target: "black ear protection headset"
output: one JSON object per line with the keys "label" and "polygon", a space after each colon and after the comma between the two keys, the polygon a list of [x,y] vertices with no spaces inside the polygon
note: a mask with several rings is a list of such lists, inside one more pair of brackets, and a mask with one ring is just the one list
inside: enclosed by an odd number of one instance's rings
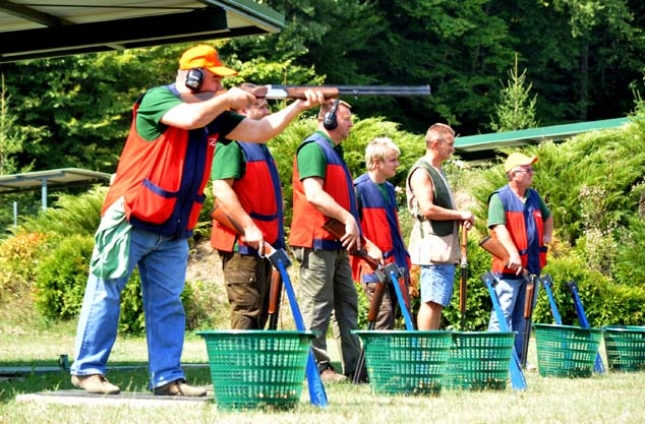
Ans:
{"label": "black ear protection headset", "polygon": [[336,98],[330,110],[324,115],[323,120],[323,125],[325,129],[329,130],[333,130],[337,128],[338,124],[336,116],[340,101],[340,100]]}
{"label": "black ear protection headset", "polygon": [[188,70],[186,74],[185,85],[189,89],[194,92],[199,91],[203,83],[204,79],[204,74],[202,70],[198,68],[194,68]]}

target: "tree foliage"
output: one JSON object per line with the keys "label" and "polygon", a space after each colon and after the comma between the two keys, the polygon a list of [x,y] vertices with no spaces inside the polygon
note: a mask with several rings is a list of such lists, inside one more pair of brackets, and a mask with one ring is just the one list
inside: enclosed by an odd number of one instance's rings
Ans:
{"label": "tree foliage", "polygon": [[512,131],[537,127],[536,114],[537,95],[531,96],[531,92],[532,84],[526,82],[526,68],[519,75],[518,64],[518,59],[516,54],[514,66],[509,72],[509,79],[500,94],[500,101],[496,108],[495,115],[491,124],[492,130],[496,132]]}

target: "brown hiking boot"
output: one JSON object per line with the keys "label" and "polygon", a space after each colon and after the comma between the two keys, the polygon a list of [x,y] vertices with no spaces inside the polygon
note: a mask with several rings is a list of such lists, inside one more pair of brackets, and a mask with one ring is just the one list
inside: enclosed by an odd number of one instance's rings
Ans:
{"label": "brown hiking boot", "polygon": [[321,380],[325,383],[339,383],[344,382],[349,380],[345,375],[337,373],[329,364],[320,374]]}
{"label": "brown hiking boot", "polygon": [[207,392],[205,389],[191,386],[187,384],[184,379],[179,379],[154,389],[154,395],[163,396],[174,396],[197,397],[201,397],[206,396]]}
{"label": "brown hiking boot", "polygon": [[118,386],[111,384],[102,374],[95,374],[91,375],[72,375],[71,380],[72,385],[93,394],[119,394],[120,390]]}

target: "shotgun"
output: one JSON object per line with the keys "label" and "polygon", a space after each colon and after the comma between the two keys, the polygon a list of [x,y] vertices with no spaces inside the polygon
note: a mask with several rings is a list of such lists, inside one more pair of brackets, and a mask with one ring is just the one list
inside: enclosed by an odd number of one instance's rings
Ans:
{"label": "shotgun", "polygon": [[467,253],[467,231],[466,227],[462,224],[461,245],[461,261],[460,263],[461,267],[460,290],[459,307],[460,305],[460,325],[461,331],[465,331],[465,317],[466,311],[467,289],[468,268]]}
{"label": "shotgun", "polygon": [[525,297],[524,313],[525,325],[525,330],[523,335],[524,339],[523,340],[521,360],[521,365],[523,369],[526,369],[528,350],[530,340],[532,317],[535,299],[535,285],[536,275],[531,274],[527,282]]}
{"label": "shotgun", "polygon": [[[268,311],[269,317],[269,328],[273,330],[277,329],[277,323],[279,315],[279,309],[281,300],[282,286],[282,279],[279,271],[274,266],[272,273],[270,282]],[[235,221],[231,219],[221,207],[217,201],[214,202],[214,207],[211,213],[211,218],[215,220],[230,230],[238,234],[241,241],[244,241],[244,231],[240,225]],[[266,254],[267,247],[268,243],[265,243],[264,249]]]}
{"label": "shotgun", "polygon": [[[334,218],[329,218],[322,227],[336,237],[337,239],[341,239],[345,234],[345,226],[339,221]],[[378,269],[380,264],[379,264],[378,260],[372,257],[363,249],[356,249],[349,252],[352,255],[357,256],[366,261],[370,267],[374,270]]]}
{"label": "shotgun", "polygon": [[[303,318],[297,303],[295,292],[291,283],[286,268],[292,264],[283,249],[276,249],[268,243],[264,241],[264,247],[265,253],[275,269],[277,269],[285,286],[293,314],[296,327],[298,331],[306,331],[306,329]],[[309,349],[306,367],[306,374],[311,404],[320,407],[326,407],[328,403],[326,392],[314,357],[313,350]],[[242,237],[243,231],[240,225],[228,216],[216,201],[211,217],[235,232]]]}
{"label": "shotgun", "polygon": [[276,330],[278,325],[279,312],[281,299],[282,287],[282,281],[281,276],[279,271],[274,268],[272,272],[270,284],[269,301],[268,308],[267,312],[269,316],[269,329]]}
{"label": "shotgun", "polygon": [[337,98],[341,96],[351,96],[355,97],[364,96],[397,96],[401,97],[422,96],[429,96],[431,92],[429,85],[411,86],[354,86],[350,85],[328,86],[300,86],[278,85],[265,85],[256,87],[252,92],[257,97],[263,97],[267,99],[306,99],[304,92],[309,89],[323,92],[325,98]]}
{"label": "shotgun", "polygon": [[486,236],[478,245],[494,256],[502,260],[507,265],[511,257],[505,247],[496,239],[490,236]]}

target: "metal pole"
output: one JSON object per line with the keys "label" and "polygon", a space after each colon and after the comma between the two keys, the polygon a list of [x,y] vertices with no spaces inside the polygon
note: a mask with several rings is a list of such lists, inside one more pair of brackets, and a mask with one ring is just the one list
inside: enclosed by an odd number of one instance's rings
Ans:
{"label": "metal pole", "polygon": [[41,197],[42,205],[42,209],[43,211],[47,209],[47,179],[43,178],[42,182],[42,186],[41,193],[42,193]]}

